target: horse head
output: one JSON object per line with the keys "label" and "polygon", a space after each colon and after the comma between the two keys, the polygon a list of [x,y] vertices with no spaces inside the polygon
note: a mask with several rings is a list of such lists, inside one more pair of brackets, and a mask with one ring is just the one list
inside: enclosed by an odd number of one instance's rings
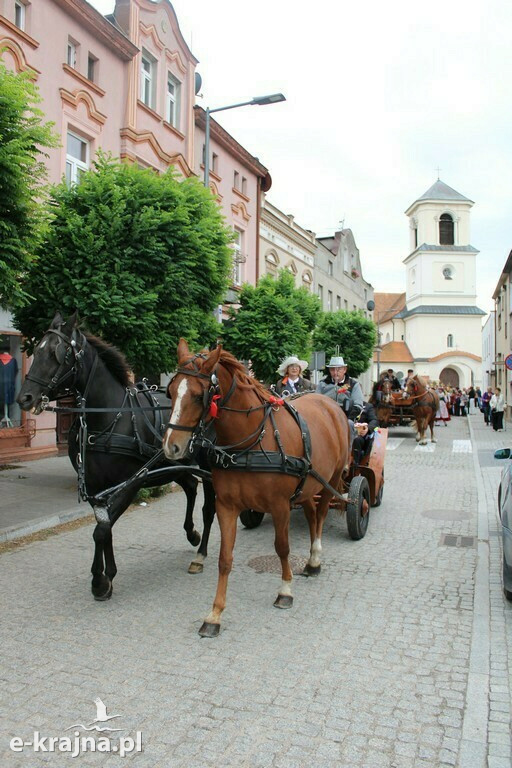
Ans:
{"label": "horse head", "polygon": [[382,382],[382,386],[381,390],[382,394],[382,402],[387,404],[392,402],[392,383],[388,378]]}
{"label": "horse head", "polygon": [[186,454],[192,437],[199,425],[204,422],[214,402],[214,398],[219,392],[216,370],[222,350],[221,346],[208,353],[191,354],[186,340],[180,339],[178,347],[178,370],[169,383],[167,390],[167,395],[173,404],[170,420],[163,438],[163,449],[167,459],[174,460],[183,458]]}
{"label": "horse head", "polygon": [[83,345],[85,340],[77,326],[77,312],[73,313],[66,321],[57,311],[50,326],[35,349],[32,364],[18,395],[17,401],[21,408],[26,411],[32,410],[36,414],[40,413],[43,408],[43,398],[53,399],[73,384],[83,353]]}

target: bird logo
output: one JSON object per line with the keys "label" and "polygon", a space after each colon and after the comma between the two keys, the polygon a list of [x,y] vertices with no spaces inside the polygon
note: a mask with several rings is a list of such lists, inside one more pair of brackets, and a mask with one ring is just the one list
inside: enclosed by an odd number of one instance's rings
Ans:
{"label": "bird logo", "polygon": [[102,700],[98,697],[93,700],[96,705],[96,717],[87,725],[79,723],[72,725],[65,729],[66,730],[77,728],[81,728],[88,731],[94,730],[102,732],[107,731],[116,731],[125,730],[122,728],[112,728],[105,724],[109,723],[112,720],[122,716],[120,715],[108,715],[106,706]]}

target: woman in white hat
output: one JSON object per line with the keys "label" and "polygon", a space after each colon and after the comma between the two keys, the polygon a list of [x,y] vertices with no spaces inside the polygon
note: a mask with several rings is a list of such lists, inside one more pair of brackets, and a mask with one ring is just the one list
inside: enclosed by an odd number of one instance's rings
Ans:
{"label": "woman in white hat", "polygon": [[337,355],[331,357],[328,366],[329,373],[317,386],[316,391],[329,397],[339,403],[349,417],[352,411],[359,413],[364,405],[363,393],[360,385],[358,381],[346,375],[347,367],[342,356]]}
{"label": "woman in white hat", "polygon": [[304,392],[314,390],[314,386],[306,379],[301,375],[308,366],[307,361],[301,360],[295,356],[289,356],[282,361],[277,371],[282,377],[275,386],[275,391],[279,394],[286,396]]}

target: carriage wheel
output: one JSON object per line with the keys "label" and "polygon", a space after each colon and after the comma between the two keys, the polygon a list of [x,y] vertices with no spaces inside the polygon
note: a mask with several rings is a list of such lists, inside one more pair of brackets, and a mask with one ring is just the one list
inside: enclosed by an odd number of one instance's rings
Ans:
{"label": "carriage wheel", "polygon": [[360,540],[365,536],[368,526],[370,507],[370,491],[367,479],[363,476],[357,476],[352,479],[350,484],[348,493],[349,499],[347,506],[347,524],[349,536],[353,540]]}
{"label": "carriage wheel", "polygon": [[384,486],[384,468],[382,471],[382,475],[381,484],[377,495],[374,502],[373,507],[378,507],[381,505],[383,496]]}
{"label": "carriage wheel", "polygon": [[258,527],[261,523],[263,519],[264,514],[251,509],[245,509],[240,514],[240,519],[245,528],[252,529]]}

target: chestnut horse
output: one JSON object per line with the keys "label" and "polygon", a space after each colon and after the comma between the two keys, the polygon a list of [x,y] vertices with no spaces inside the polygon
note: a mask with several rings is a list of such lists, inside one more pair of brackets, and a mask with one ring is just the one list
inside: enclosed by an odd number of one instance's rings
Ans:
{"label": "chestnut horse", "polygon": [[[392,382],[388,379],[386,379],[381,382],[379,390],[379,382],[374,383],[372,397],[372,404],[375,406],[377,418],[381,427],[387,427],[393,410],[394,401],[392,395]],[[377,396],[380,392],[380,398]]]}
{"label": "chestnut horse", "polygon": [[408,380],[406,391],[414,401],[412,408],[417,427],[417,435],[416,440],[421,445],[427,445],[426,433],[427,427],[430,427],[431,441],[433,443],[437,442],[434,436],[435,415],[439,408],[439,396],[435,390],[428,389],[423,379],[417,375]]}
{"label": "chestnut horse", "polygon": [[[311,543],[310,556],[305,569],[306,575],[318,575],[321,565],[321,536],[333,488],[338,490],[349,463],[350,433],[347,419],[339,406],[323,395],[308,394],[295,400],[290,408],[247,374],[242,364],[219,346],[212,352],[196,355],[191,353],[185,340],[181,338],[178,348],[179,367],[167,390],[174,405],[163,441],[163,448],[167,457],[175,461],[185,457],[193,444],[210,445],[213,457],[212,479],[216,497],[216,508],[221,534],[218,585],[212,609],[198,633],[204,637],[218,636],[222,612],[225,608],[228,577],[232,567],[238,516],[243,509],[251,509],[272,514],[275,531],[275,549],[281,561],[282,582],[274,605],[279,608],[291,608],[293,601],[291,588],[292,574],[289,562],[289,524],[292,499],[303,506],[309,526]],[[204,437],[204,428],[213,420],[216,436],[215,446]],[[319,480],[320,475],[332,488],[326,488]],[[314,499],[315,494],[320,494],[318,505]],[[287,474],[285,467],[295,467]]]}

